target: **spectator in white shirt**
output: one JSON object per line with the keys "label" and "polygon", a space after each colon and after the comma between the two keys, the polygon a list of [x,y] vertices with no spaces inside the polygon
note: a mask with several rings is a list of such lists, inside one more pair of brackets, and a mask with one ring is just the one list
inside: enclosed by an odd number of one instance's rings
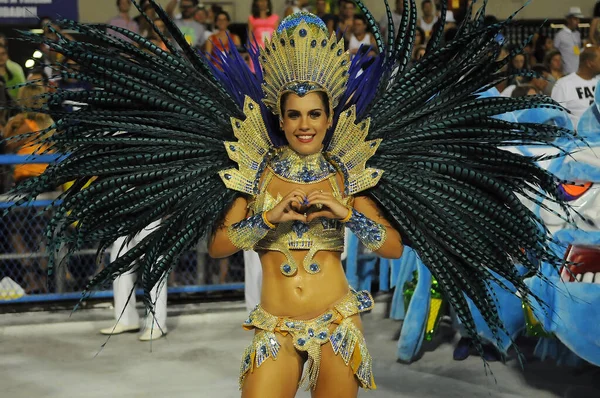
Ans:
{"label": "spectator in white shirt", "polygon": [[597,75],[600,74],[600,47],[586,47],[582,52],[579,58],[579,67],[576,73],[570,74],[558,80],[555,85],[552,91],[552,98],[571,112],[570,116],[574,126],[576,126],[582,114],[594,103],[595,91],[598,80]]}
{"label": "spectator in white shirt", "polygon": [[434,4],[432,0],[423,0],[421,4],[422,16],[419,20],[419,26],[424,30],[427,41],[430,37],[435,24],[438,20],[438,18],[435,14],[435,9]]}
{"label": "spectator in white shirt", "polygon": [[[362,15],[356,15],[354,18],[354,22],[352,34],[349,41],[347,48],[353,58],[359,51],[364,45],[363,51],[365,51],[370,47],[372,48],[368,51],[374,51],[376,48],[376,42],[374,36],[368,32],[367,19]],[[375,53],[370,55],[376,55]]]}
{"label": "spectator in white shirt", "polygon": [[562,56],[564,69],[564,73],[568,75],[574,73],[578,70],[579,62],[579,56],[582,50],[582,45],[581,34],[578,30],[580,19],[584,17],[579,7],[571,7],[569,12],[566,16],[566,26],[557,33],[554,39],[554,47],[559,50]]}

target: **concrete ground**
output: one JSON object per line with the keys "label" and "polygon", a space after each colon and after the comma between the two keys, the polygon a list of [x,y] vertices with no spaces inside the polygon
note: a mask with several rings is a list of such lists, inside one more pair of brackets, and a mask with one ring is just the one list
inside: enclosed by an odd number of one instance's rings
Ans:
{"label": "concrete ground", "polygon": [[[111,324],[112,310],[107,306],[81,310],[70,317],[68,311],[9,314],[0,315],[0,397],[57,398],[183,397],[238,398],[237,379],[241,353],[250,340],[251,334],[242,330],[240,324],[247,316],[242,302],[169,306],[168,337],[149,343],[138,342],[135,334],[115,336],[108,341],[97,330]],[[494,376],[486,376],[480,359],[473,356],[461,362],[452,361],[452,344],[445,342],[409,366],[396,361],[396,337],[401,324],[383,317],[384,305],[380,305],[378,310],[364,316],[365,332],[374,361],[377,391],[361,392],[360,397],[390,398],[395,397],[539,397],[600,398],[600,369],[593,367],[578,369],[559,368],[550,363],[530,362],[522,372],[514,360],[506,364],[492,363]],[[310,397],[307,392],[299,392],[297,397]]]}

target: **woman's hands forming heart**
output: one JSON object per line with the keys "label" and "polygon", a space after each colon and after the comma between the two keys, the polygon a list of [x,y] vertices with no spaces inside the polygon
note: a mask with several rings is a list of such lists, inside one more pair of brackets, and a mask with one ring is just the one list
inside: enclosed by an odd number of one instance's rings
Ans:
{"label": "woman's hands forming heart", "polygon": [[343,204],[336,198],[335,198],[331,192],[325,192],[321,190],[317,191],[314,191],[309,194],[307,200],[311,208],[315,208],[315,210],[308,213],[306,221],[309,222],[317,218],[322,217],[334,220],[341,220],[347,217],[349,212],[348,207]]}
{"label": "woman's hands forming heart", "polygon": [[268,211],[265,215],[268,221],[273,224],[295,220],[307,223],[319,217],[323,217],[336,220],[344,219],[348,214],[349,209],[345,206],[329,192],[325,192],[321,190],[314,191],[307,195],[300,188],[292,191],[287,195],[272,209]]}
{"label": "woman's hands forming heart", "polygon": [[287,194],[276,206],[265,214],[266,220],[273,224],[278,224],[282,222],[298,220],[297,221],[306,222],[306,217],[302,211],[307,196],[305,192],[299,189],[296,189]]}

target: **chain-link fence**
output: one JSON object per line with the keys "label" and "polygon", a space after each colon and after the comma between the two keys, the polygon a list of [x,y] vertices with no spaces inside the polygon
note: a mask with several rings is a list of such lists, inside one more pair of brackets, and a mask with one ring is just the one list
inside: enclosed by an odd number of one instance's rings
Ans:
{"label": "chain-link fence", "polygon": [[[0,196],[0,210],[2,215],[0,226],[0,304],[28,301],[33,302],[37,301],[58,300],[65,298],[79,298],[81,292],[89,280],[109,262],[110,252],[97,260],[97,248],[92,245],[83,248],[67,259],[65,257],[70,247],[62,246],[56,255],[55,263],[59,265],[53,275],[48,275],[48,254],[45,250],[44,228],[52,215],[52,211],[41,211],[55,200],[61,192],[50,192],[39,196],[34,202],[16,208],[5,214],[5,210],[14,203],[7,195]],[[184,254],[175,265],[169,276],[168,283],[170,293],[189,293],[219,290],[235,290],[243,288],[244,274],[244,265],[242,252],[225,259],[212,259],[208,256],[205,243],[200,242],[195,249]],[[9,155],[0,155],[0,163],[4,169],[4,175],[10,174],[11,165],[54,160],[54,156],[41,156],[31,159],[25,156]],[[107,294],[96,294],[96,297],[108,296],[111,292]]]}

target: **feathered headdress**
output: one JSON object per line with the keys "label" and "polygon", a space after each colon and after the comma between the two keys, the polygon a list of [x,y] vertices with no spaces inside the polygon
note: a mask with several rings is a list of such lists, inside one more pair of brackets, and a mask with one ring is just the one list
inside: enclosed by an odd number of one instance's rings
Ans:
{"label": "feathered headdress", "polygon": [[266,106],[277,116],[280,112],[280,100],[285,93],[292,92],[302,97],[310,92],[321,91],[326,93],[329,99],[330,110],[329,115],[333,115],[333,110],[337,105],[346,88],[350,63],[349,53],[345,51],[343,40],[337,40],[335,33],[330,36],[324,22],[316,16],[307,12],[299,12],[284,19],[271,39],[265,41],[265,47],[261,51],[260,60],[264,75],[263,89],[265,96],[263,100]]}

